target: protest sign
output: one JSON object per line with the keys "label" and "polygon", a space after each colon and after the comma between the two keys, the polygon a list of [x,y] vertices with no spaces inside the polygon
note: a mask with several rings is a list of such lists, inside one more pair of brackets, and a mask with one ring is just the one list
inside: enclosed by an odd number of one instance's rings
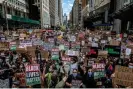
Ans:
{"label": "protest sign", "polygon": [[52,50],[52,47],[53,49],[55,45],[50,43],[44,43],[43,48],[43,49],[48,51],[51,50]]}
{"label": "protest sign", "polygon": [[119,46],[120,44],[120,42],[116,40],[112,40],[108,43],[111,45],[115,46]]}
{"label": "protest sign", "polygon": [[93,68],[95,72],[94,73],[94,79],[98,79],[104,77],[105,77],[105,71],[104,73],[105,68],[105,64],[100,63],[96,63],[92,65]]}
{"label": "protest sign", "polygon": [[5,80],[0,79],[0,88],[9,88],[9,79],[5,79]]}
{"label": "protest sign", "polygon": [[93,58],[97,58],[98,56],[98,48],[96,47],[91,47],[89,52],[88,53],[89,57]]}
{"label": "protest sign", "polygon": [[31,85],[41,84],[40,73],[40,67],[39,66],[41,65],[37,64],[30,64],[32,65],[27,65],[26,68],[26,82],[27,86],[33,86]]}
{"label": "protest sign", "polygon": [[49,53],[50,52],[46,51],[41,50],[41,52],[42,58],[47,59],[49,57]]}
{"label": "protest sign", "polygon": [[74,36],[70,36],[69,40],[72,42],[75,42],[76,41],[76,37]]}
{"label": "protest sign", "polygon": [[41,40],[35,39],[37,40],[33,40],[33,45],[38,46],[36,45],[40,46],[43,45],[44,42]]}
{"label": "protest sign", "polygon": [[51,52],[53,53],[51,53],[52,57],[51,59],[54,60],[59,60],[59,49],[57,48],[53,48]]}
{"label": "protest sign", "polygon": [[126,87],[130,86],[133,87],[133,75],[132,77],[133,69],[131,68],[130,68],[122,66],[116,66],[115,73],[115,78],[113,79],[113,83],[119,85],[125,86]]}
{"label": "protest sign", "polygon": [[106,51],[108,51],[108,55],[114,57],[120,57],[121,53],[121,47],[119,46],[106,45],[105,48]]}
{"label": "protest sign", "polygon": [[16,51],[19,53],[26,53],[27,51],[26,52],[25,48],[16,48]]}
{"label": "protest sign", "polygon": [[70,62],[71,60],[71,58],[69,57],[62,57],[62,61],[66,61]]}
{"label": "protest sign", "polygon": [[34,59],[36,57],[35,52],[36,48],[34,47],[27,46],[27,51]]}
{"label": "protest sign", "polygon": [[72,83],[72,88],[80,88],[80,86],[82,82],[81,80],[74,80],[73,78]]}
{"label": "protest sign", "polygon": [[108,55],[108,51],[98,51],[98,57],[107,57]]}
{"label": "protest sign", "polygon": [[129,56],[130,55],[132,50],[128,48],[126,48],[126,56]]}
{"label": "protest sign", "polygon": [[59,48],[59,50],[65,50],[65,49],[64,45],[60,45]]}
{"label": "protest sign", "polygon": [[67,50],[66,53],[66,55],[71,56],[79,56],[79,51]]}
{"label": "protest sign", "polygon": [[20,86],[26,86],[26,84],[25,73],[16,73],[16,78],[18,78],[20,82]]}
{"label": "protest sign", "polygon": [[0,42],[0,50],[9,50],[9,42]]}

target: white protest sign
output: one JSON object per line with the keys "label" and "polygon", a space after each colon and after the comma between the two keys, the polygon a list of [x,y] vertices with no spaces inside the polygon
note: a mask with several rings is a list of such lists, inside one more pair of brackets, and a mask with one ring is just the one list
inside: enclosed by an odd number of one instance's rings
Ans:
{"label": "white protest sign", "polygon": [[98,47],[98,43],[93,42],[92,45],[92,47]]}
{"label": "white protest sign", "polygon": [[131,49],[127,48],[126,49],[126,54],[128,57],[131,53]]}
{"label": "white protest sign", "polygon": [[88,41],[89,40],[91,43],[92,41],[92,37],[89,37]]}
{"label": "white protest sign", "polygon": [[76,37],[75,36],[71,36],[70,39],[70,41],[75,42],[76,41]]}
{"label": "white protest sign", "polygon": [[97,42],[99,40],[97,38],[93,38],[95,39],[93,40]]}
{"label": "white protest sign", "polygon": [[104,44],[107,42],[105,40],[101,40],[101,43]]}

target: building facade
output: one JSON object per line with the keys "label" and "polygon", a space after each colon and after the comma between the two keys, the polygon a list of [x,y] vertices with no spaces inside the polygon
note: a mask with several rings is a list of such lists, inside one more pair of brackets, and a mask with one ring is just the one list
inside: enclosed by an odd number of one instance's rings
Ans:
{"label": "building facade", "polygon": [[58,11],[59,21],[59,25],[63,25],[63,16],[62,18],[63,14],[62,1],[63,0],[58,0]]}
{"label": "building facade", "polygon": [[34,26],[39,26],[40,23],[38,23],[40,22],[29,18],[29,2],[26,0],[0,0],[0,25],[4,27],[3,28],[9,29],[10,31],[10,29],[25,28],[30,28]]}

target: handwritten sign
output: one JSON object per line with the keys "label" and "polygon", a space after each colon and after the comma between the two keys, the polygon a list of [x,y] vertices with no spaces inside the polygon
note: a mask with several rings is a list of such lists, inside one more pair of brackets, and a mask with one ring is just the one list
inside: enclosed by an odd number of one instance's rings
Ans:
{"label": "handwritten sign", "polygon": [[116,66],[115,73],[115,78],[113,80],[114,83],[118,85],[121,85],[126,87],[130,86],[133,87],[133,78],[132,73],[133,75],[133,69],[131,68],[120,66]]}
{"label": "handwritten sign", "polygon": [[40,73],[40,67],[39,66],[41,65],[37,64],[33,64],[31,65],[27,65],[26,68],[26,82],[27,86],[36,85],[37,84],[41,84]]}
{"label": "handwritten sign", "polygon": [[16,77],[18,78],[20,82],[20,86],[26,86],[26,84],[25,73],[16,73]]}

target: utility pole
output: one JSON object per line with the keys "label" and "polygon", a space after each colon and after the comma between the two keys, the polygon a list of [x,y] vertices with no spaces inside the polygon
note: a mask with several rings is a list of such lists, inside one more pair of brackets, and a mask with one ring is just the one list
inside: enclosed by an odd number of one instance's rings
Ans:
{"label": "utility pole", "polygon": [[43,12],[43,0],[40,0],[40,17],[41,25],[41,29],[43,29],[43,16],[42,18],[43,14],[42,16]]}

